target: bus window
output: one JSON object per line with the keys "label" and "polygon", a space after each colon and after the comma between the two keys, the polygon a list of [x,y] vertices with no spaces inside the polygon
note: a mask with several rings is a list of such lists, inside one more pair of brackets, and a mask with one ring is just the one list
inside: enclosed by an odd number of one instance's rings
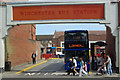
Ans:
{"label": "bus window", "polygon": [[57,52],[61,52],[61,48],[57,48]]}
{"label": "bus window", "polygon": [[72,33],[69,33],[65,35],[66,39],[66,41],[85,41],[87,37],[87,33],[82,33],[84,32],[74,33],[76,32]]}

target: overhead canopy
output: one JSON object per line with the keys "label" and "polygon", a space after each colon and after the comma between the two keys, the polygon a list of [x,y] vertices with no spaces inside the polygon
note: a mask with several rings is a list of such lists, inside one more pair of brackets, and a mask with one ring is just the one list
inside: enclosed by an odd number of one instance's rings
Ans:
{"label": "overhead canopy", "polygon": [[106,46],[107,44],[101,41],[99,41],[94,44],[101,46]]}

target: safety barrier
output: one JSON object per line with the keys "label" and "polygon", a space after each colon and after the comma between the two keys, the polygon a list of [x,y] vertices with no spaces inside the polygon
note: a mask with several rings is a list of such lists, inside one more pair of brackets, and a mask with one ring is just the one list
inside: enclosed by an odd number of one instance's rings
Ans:
{"label": "safety barrier", "polygon": [[56,58],[57,57],[56,54],[42,54],[42,57],[46,59],[44,60],[51,58]]}

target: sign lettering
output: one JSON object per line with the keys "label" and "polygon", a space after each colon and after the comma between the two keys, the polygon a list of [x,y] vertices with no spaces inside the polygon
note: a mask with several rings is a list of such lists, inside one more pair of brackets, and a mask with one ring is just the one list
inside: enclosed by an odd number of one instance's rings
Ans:
{"label": "sign lettering", "polygon": [[69,43],[69,48],[76,47],[85,47],[81,45],[83,44],[74,44],[70,45]]}
{"label": "sign lettering", "polygon": [[54,20],[69,19],[104,19],[104,4],[86,4],[82,5],[78,4],[80,5],[51,5],[47,6],[49,5],[44,6],[46,5],[42,6],[25,6],[17,7],[13,7],[13,21],[20,21],[24,20],[22,21],[29,20]]}

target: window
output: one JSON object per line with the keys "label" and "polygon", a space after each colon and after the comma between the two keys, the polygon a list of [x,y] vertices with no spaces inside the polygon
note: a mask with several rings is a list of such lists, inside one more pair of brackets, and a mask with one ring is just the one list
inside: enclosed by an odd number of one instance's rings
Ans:
{"label": "window", "polygon": [[31,38],[33,41],[33,34],[31,34]]}
{"label": "window", "polygon": [[62,43],[62,47],[64,47],[64,43]]}
{"label": "window", "polygon": [[65,36],[67,41],[85,41],[87,37],[87,33],[81,32],[75,32],[71,33],[67,33]]}
{"label": "window", "polygon": [[61,52],[61,48],[57,48],[57,52]]}

